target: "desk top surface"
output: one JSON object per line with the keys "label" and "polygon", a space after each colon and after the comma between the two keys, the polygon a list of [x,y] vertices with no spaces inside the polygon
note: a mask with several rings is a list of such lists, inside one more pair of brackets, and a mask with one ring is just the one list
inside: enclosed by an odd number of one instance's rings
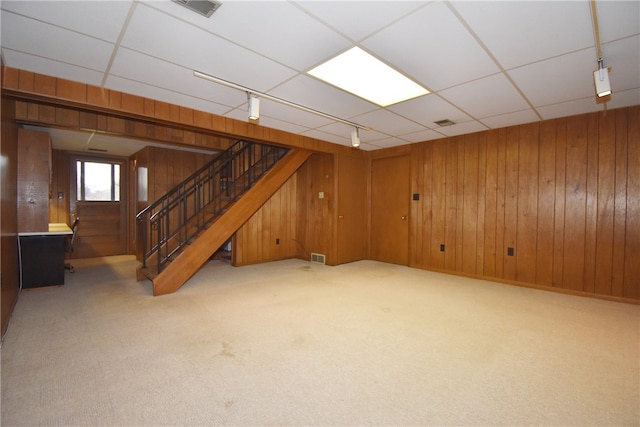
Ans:
{"label": "desk top surface", "polygon": [[65,223],[49,223],[49,228],[47,232],[20,232],[18,236],[36,236],[57,235],[65,235],[72,234],[72,231],[69,226]]}

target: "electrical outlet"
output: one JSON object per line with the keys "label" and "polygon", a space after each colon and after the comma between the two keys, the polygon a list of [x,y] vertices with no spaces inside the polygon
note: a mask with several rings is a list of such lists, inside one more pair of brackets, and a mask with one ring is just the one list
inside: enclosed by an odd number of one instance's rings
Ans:
{"label": "electrical outlet", "polygon": [[509,256],[514,256],[515,251],[513,247],[508,247],[507,254]]}
{"label": "electrical outlet", "polygon": [[443,252],[445,251],[445,244],[440,244],[440,251]]}
{"label": "electrical outlet", "polygon": [[276,245],[279,245],[280,243],[280,239],[278,238],[276,238]]}

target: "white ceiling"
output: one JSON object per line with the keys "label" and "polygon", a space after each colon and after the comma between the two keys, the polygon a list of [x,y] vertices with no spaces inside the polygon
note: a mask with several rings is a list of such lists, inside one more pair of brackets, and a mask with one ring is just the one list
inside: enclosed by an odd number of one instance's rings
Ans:
{"label": "white ceiling", "polygon": [[[370,150],[601,110],[605,105],[596,103],[592,71],[598,67],[590,1],[222,1],[222,6],[208,19],[172,1],[1,1],[1,45],[5,65],[151,98],[241,120],[247,120],[246,93],[192,76],[197,70],[288,101],[373,128],[360,133],[362,150]],[[305,74],[308,70],[355,45],[362,48],[431,90],[431,94],[383,108],[333,87]],[[610,76],[613,93],[608,109],[640,104],[640,1],[597,1],[604,64],[613,68]],[[260,125],[350,146],[351,126],[262,98]],[[440,128],[434,121],[450,119],[457,124]]]}

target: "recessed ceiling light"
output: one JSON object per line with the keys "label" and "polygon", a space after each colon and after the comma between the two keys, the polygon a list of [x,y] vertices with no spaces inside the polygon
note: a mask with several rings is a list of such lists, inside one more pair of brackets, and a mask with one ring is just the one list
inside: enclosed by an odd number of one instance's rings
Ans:
{"label": "recessed ceiling light", "polygon": [[423,95],[428,94],[429,91],[361,49],[355,47],[309,71],[309,74],[330,84],[384,107]]}

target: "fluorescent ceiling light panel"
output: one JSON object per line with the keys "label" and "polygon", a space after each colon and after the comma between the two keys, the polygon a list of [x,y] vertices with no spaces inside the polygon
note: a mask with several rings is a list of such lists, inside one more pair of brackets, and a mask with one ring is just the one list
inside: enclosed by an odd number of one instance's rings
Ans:
{"label": "fluorescent ceiling light panel", "polygon": [[310,75],[383,107],[421,96],[430,92],[358,47],[355,47],[309,71]]}

